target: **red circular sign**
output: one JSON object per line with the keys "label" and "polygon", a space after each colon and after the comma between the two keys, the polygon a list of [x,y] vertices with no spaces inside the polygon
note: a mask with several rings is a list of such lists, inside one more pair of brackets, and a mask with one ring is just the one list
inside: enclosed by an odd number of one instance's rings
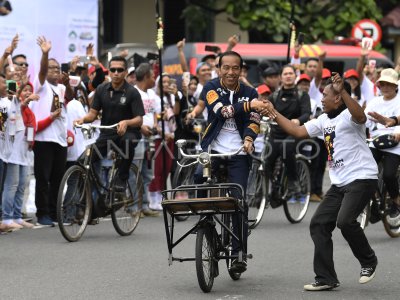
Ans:
{"label": "red circular sign", "polygon": [[374,46],[379,43],[382,37],[382,31],[380,26],[375,21],[368,19],[364,19],[359,21],[354,25],[351,34],[353,38],[356,38],[361,40],[363,37],[367,37],[372,38],[374,42]]}

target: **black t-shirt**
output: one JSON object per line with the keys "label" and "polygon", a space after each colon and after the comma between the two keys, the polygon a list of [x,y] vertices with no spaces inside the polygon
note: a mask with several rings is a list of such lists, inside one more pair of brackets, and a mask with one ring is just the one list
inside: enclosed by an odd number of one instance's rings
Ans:
{"label": "black t-shirt", "polygon": [[[101,125],[112,125],[124,120],[128,120],[138,116],[143,116],[145,113],[140,94],[135,88],[126,82],[123,85],[120,90],[114,90],[110,82],[104,83],[98,86],[96,90],[93,103],[92,108],[98,111],[102,110],[102,114]],[[129,132],[130,131],[140,130],[140,127],[134,128],[128,127]]]}

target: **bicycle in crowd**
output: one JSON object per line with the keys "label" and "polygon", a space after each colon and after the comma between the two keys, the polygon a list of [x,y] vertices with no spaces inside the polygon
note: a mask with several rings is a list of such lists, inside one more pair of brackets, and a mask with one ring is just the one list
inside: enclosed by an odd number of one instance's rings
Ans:
{"label": "bicycle in crowd", "polygon": [[117,172],[117,167],[120,163],[121,155],[118,151],[113,151],[112,158],[112,163],[107,172],[106,180],[101,179],[101,172],[96,172],[94,165],[92,163],[93,152],[95,151],[93,134],[95,129],[114,130],[118,124],[107,126],[88,124],[83,124],[74,126],[81,129],[87,145],[86,149],[82,155],[78,160],[77,164],[70,167],[64,175],[60,185],[57,204],[57,217],[60,230],[64,238],[71,242],[78,241],[82,236],[86,228],[89,223],[95,224],[98,223],[98,218],[111,215],[112,223],[116,231],[122,236],[127,236],[133,233],[139,222],[142,204],[143,190],[143,182],[137,167],[132,164],[130,170],[128,183],[125,192],[120,193],[115,191],[113,187]]}
{"label": "bicycle in crowd", "polygon": [[[245,211],[244,191],[240,184],[224,183],[225,178],[211,174],[211,159],[218,157],[227,157],[236,155],[241,151],[242,147],[234,153],[225,153],[213,154],[209,152],[203,152],[196,154],[187,154],[181,149],[186,145],[186,140],[178,140],[177,145],[182,156],[193,161],[181,166],[189,168],[200,164],[203,168],[203,176],[207,178],[207,183],[182,185],[170,190],[162,191],[163,199],[162,204],[169,255],[169,266],[175,261],[183,262],[188,261],[196,261],[196,271],[199,285],[203,292],[210,292],[213,286],[214,280],[219,274],[218,260],[225,260],[229,275],[234,280],[239,280],[241,273],[234,272],[231,268],[233,259],[241,262],[253,256],[246,254],[243,241],[243,232],[247,221]],[[171,251],[188,236],[195,233],[196,235],[195,257],[175,257]],[[176,239],[175,235],[175,219],[180,216],[191,216],[196,215],[201,218],[187,231]],[[238,234],[234,234],[232,218],[238,218],[239,222]],[[188,199],[176,198],[177,194],[187,193]],[[218,175],[222,174],[219,169]]]}
{"label": "bicycle in crowd", "polygon": [[[296,154],[296,164],[298,180],[301,188],[301,192],[298,198],[290,198],[288,191],[288,182],[285,164],[281,156],[277,158],[273,172],[266,172],[266,160],[270,150],[270,146],[269,141],[271,133],[271,126],[276,126],[277,124],[264,116],[260,122],[260,132],[264,134],[264,147],[259,157],[253,155],[253,162],[249,177],[247,192],[247,201],[249,208],[249,222],[251,222],[249,228],[254,229],[261,221],[266,209],[270,206],[274,209],[282,204],[287,219],[292,223],[300,223],[306,214],[309,206],[311,185],[311,180],[308,166],[309,162],[305,156],[301,154]],[[271,173],[272,176],[267,175]]]}
{"label": "bicycle in crowd", "polygon": [[[375,194],[372,196],[370,201],[359,216],[358,221],[360,224],[361,228],[365,229],[369,223],[373,224],[382,221],[385,230],[388,235],[393,238],[400,237],[400,225],[396,226],[392,226],[387,219],[390,214],[390,210],[392,203],[386,188],[383,178],[383,169],[381,164],[379,164],[378,186]],[[397,171],[397,177],[399,181],[400,175],[400,168]]]}

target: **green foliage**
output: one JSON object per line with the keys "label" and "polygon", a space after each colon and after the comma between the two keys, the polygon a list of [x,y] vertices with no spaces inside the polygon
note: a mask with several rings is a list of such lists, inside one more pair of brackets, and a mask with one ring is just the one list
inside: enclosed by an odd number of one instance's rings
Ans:
{"label": "green foliage", "polygon": [[[326,0],[296,0],[295,3],[295,9],[294,20],[298,31],[306,33],[306,42],[313,42],[320,40],[332,39],[333,37],[338,35],[349,36],[352,27],[358,21],[366,18],[374,20],[379,20],[383,15],[374,0],[338,0],[334,1]],[[225,10],[232,20],[239,25],[241,29],[256,32],[267,40],[277,42],[283,42],[287,36],[289,28],[289,22],[291,14],[291,0],[228,0],[223,2],[225,3]],[[190,5],[186,8],[185,17],[191,16],[188,20],[189,24],[196,22],[195,29],[205,28],[198,24],[195,14],[191,8],[194,5]],[[207,0],[207,5],[214,8],[217,4],[221,5],[221,1],[214,0]],[[207,15],[208,12],[204,12],[203,6],[203,13]]]}

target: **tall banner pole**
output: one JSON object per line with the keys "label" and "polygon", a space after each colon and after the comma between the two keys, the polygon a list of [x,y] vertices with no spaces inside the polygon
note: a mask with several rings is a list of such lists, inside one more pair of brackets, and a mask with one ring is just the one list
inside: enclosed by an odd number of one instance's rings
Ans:
{"label": "tall banner pole", "polygon": [[287,64],[291,63],[290,62],[290,50],[292,42],[292,37],[294,29],[294,14],[295,4],[295,0],[292,0],[291,3],[291,14],[289,26],[288,44],[287,55]]}
{"label": "tall banner pole", "polygon": [[[160,14],[160,9],[159,0],[155,0],[156,20],[156,26],[157,30],[156,43],[158,49],[159,61],[159,73],[160,75],[159,86],[161,102],[161,122],[162,134],[161,136],[162,140],[160,145],[163,165],[162,167],[163,173],[164,188],[167,189],[166,183],[167,179],[166,168],[166,151],[165,147],[168,147],[165,143],[165,128],[163,112],[164,112],[164,94],[162,80],[163,67],[162,62],[162,53],[164,40],[163,39],[163,27],[164,27],[161,15]],[[156,149],[156,153],[159,153],[158,149]]]}

